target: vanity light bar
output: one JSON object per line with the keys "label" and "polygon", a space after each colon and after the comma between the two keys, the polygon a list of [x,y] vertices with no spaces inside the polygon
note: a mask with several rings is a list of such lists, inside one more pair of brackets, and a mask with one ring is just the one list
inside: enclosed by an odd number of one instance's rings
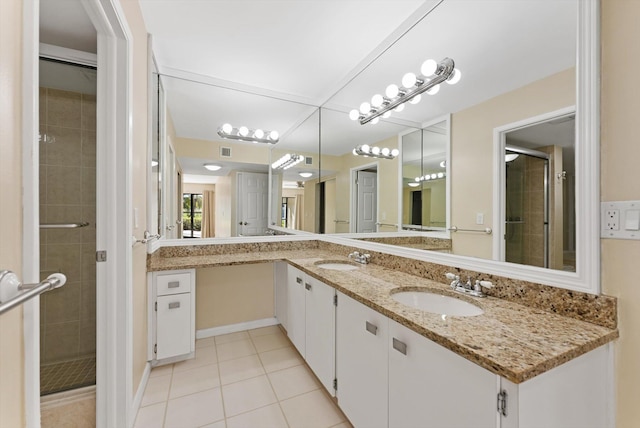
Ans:
{"label": "vanity light bar", "polygon": [[441,172],[437,173],[428,174],[419,177],[415,177],[415,182],[420,183],[418,182],[427,181],[431,181],[445,178],[447,173]]}
{"label": "vanity light bar", "polygon": [[265,131],[261,129],[251,130],[244,126],[237,128],[232,127],[232,125],[225,123],[217,131],[218,135],[224,138],[258,143],[276,144],[279,140],[279,133],[276,131]]}
{"label": "vanity light bar", "polygon": [[280,169],[284,170],[288,169],[292,167],[298,163],[304,160],[304,156],[296,154],[287,153],[279,159],[271,164],[272,169]]}
{"label": "vanity light bar", "polygon": [[352,154],[356,155],[386,159],[392,159],[396,158],[400,154],[398,149],[380,148],[376,146],[372,147],[366,145],[360,145],[353,149]]}
{"label": "vanity light bar", "polygon": [[377,94],[372,97],[371,102],[363,102],[358,109],[352,109],[348,116],[353,120],[359,120],[361,126],[369,122],[377,124],[381,115],[385,119],[390,116],[392,110],[399,112],[404,109],[404,103],[408,101],[413,104],[419,103],[423,91],[433,96],[438,92],[440,83],[445,82],[455,84],[461,79],[461,72],[455,68],[454,60],[446,58],[439,63],[431,59],[426,60],[421,67],[421,74],[417,76],[413,73],[408,73],[403,76],[401,88],[394,84],[387,86],[384,96]]}

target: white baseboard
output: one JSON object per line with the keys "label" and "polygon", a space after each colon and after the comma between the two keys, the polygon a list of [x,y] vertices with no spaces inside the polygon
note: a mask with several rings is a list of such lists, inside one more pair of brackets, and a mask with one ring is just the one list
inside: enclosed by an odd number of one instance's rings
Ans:
{"label": "white baseboard", "polygon": [[200,339],[224,334],[233,333],[241,331],[276,325],[280,324],[275,317],[240,323],[206,329],[198,330],[196,332],[196,339]]}
{"label": "white baseboard", "polygon": [[132,405],[130,410],[131,416],[129,423],[130,426],[133,427],[146,387],[150,375],[151,367],[151,362],[146,362],[144,371],[133,400]]}
{"label": "white baseboard", "polygon": [[78,388],[67,391],[51,394],[41,397],[41,411],[45,411],[49,409],[87,399],[95,399],[96,395],[96,385]]}

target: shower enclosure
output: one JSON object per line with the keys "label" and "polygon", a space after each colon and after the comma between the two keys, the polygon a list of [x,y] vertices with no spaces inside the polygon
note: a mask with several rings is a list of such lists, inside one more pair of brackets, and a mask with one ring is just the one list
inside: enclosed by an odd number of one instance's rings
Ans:
{"label": "shower enclosure", "polygon": [[40,301],[41,396],[95,384],[96,374],[96,219],[96,72],[94,68],[41,58],[40,63],[39,117],[40,137],[39,168],[40,184],[40,263],[41,277],[46,278],[50,273],[61,272],[67,276],[67,284],[61,288],[42,295]]}

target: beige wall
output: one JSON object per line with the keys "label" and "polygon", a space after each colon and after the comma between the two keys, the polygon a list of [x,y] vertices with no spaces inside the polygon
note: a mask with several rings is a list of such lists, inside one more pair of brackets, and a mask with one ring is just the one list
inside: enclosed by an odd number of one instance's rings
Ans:
{"label": "beige wall", "polygon": [[[1,0],[0,5],[0,182],[0,200],[14,203],[4,203],[0,213],[0,269],[12,270],[22,276],[22,238],[21,178],[22,174],[21,161],[21,112],[22,104],[21,100],[22,70],[21,62],[22,0]],[[24,407],[24,365],[22,315],[24,310],[20,307],[0,316],[0,427],[23,427],[25,422]]]}
{"label": "beige wall", "polygon": [[269,263],[238,266],[231,266],[196,269],[196,330],[199,330],[274,317],[274,263]]}
{"label": "beige wall", "polygon": [[189,183],[183,183],[183,193],[203,194],[204,191],[215,191],[215,184]]}
{"label": "beige wall", "polygon": [[[575,104],[575,69],[571,68],[494,98],[462,111],[452,114],[451,139],[451,222],[457,227],[474,229],[478,227],[475,223],[476,213],[484,213],[485,226],[496,227],[490,223],[493,215],[493,132],[494,128],[573,105]],[[454,254],[490,259],[492,255],[492,236],[483,234],[468,234],[459,233],[451,235]]]}
{"label": "beige wall", "polygon": [[[138,1],[120,1],[133,37],[133,50],[131,56],[133,61],[132,110],[133,137],[132,144],[132,208],[138,210],[138,228],[132,231],[139,240],[147,229],[147,166],[152,161],[147,157],[148,135],[148,101],[147,34],[139,6]],[[137,391],[147,362],[147,301],[146,272],[146,245],[135,245],[133,249],[132,259],[133,279],[132,286],[133,330],[133,381],[132,386],[134,396]]]}
{"label": "beige wall", "polygon": [[[636,43],[640,38],[640,2],[633,0],[605,0],[602,4],[602,66],[601,131],[601,197],[602,201],[640,200],[640,170],[637,163],[640,158],[640,144],[638,140],[638,115],[640,111],[640,81],[629,77],[640,75],[640,57]],[[618,307],[620,338],[616,344],[617,416],[617,428],[637,428],[640,418],[640,335],[637,330],[640,325],[640,290],[636,278],[640,277],[640,241],[602,239],[602,287],[604,293],[618,297]]]}

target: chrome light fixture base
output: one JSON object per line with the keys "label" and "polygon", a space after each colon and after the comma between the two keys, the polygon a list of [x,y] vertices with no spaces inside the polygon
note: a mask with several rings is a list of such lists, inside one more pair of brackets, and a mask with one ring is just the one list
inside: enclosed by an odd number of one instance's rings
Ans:
{"label": "chrome light fixture base", "polygon": [[218,128],[217,133],[221,138],[258,143],[275,144],[279,141],[279,135],[277,131],[265,131],[260,129],[252,130],[244,126],[237,128],[233,127],[229,124],[224,124]]}

